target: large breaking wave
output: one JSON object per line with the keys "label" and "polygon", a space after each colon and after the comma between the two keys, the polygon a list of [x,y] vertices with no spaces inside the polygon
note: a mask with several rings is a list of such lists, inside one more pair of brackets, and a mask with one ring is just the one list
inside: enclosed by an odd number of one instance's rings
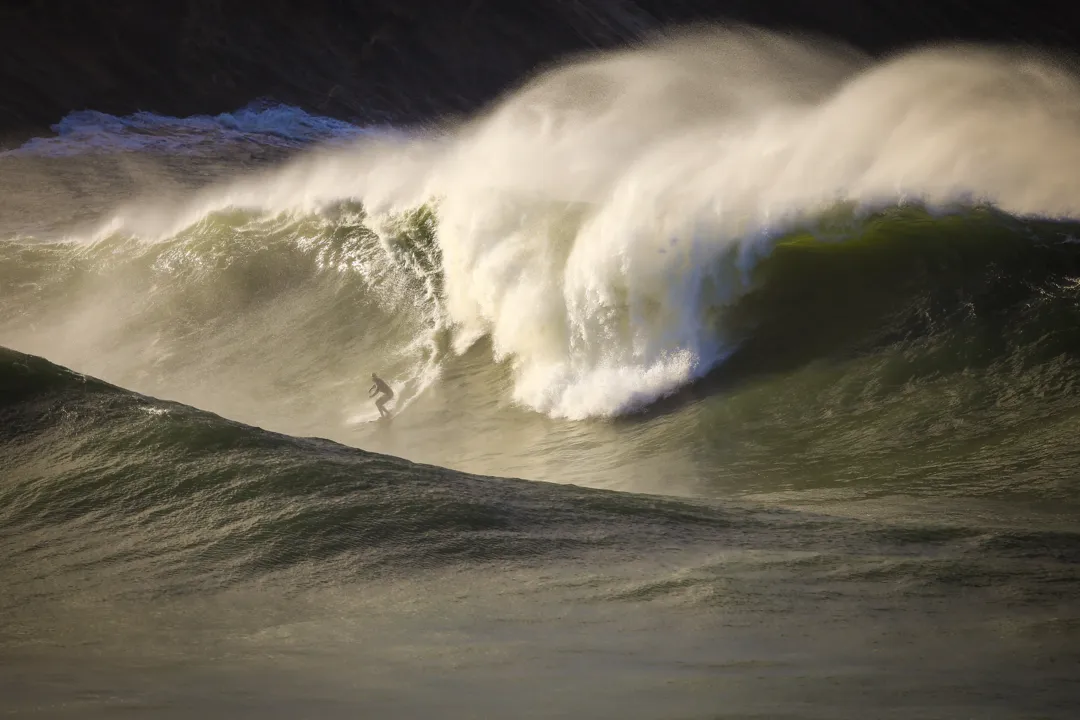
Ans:
{"label": "large breaking wave", "polygon": [[[918,206],[926,219],[994,207],[1002,224],[1014,217],[1075,217],[1080,156],[1080,84],[1059,58],[1006,48],[930,47],[877,63],[844,47],[737,28],[707,28],[672,35],[631,51],[585,56],[537,76],[478,118],[450,128],[377,135],[314,152],[272,172],[209,188],[180,203],[146,203],[118,209],[97,231],[75,239],[99,249],[104,245],[174,246],[163,277],[184,275],[183,262],[206,268],[205,248],[192,254],[191,238],[210,235],[229,217],[215,268],[225,269],[247,227],[278,237],[309,259],[361,234],[382,250],[375,265],[339,257],[328,262],[344,272],[363,270],[368,295],[351,297],[359,321],[373,283],[382,282],[381,298],[403,287],[389,260],[402,218],[430,212],[431,237],[422,262],[433,263],[381,321],[427,343],[424,363],[405,375],[420,388],[437,370],[442,350],[464,351],[486,336],[496,359],[511,365],[514,400],[537,411],[571,419],[624,414],[641,408],[706,375],[738,350],[747,333],[724,319],[761,281],[761,264],[781,241],[806,232],[819,242],[860,237],[865,220],[896,206]],[[253,289],[288,280],[295,258],[250,279]],[[364,224],[340,223],[341,209],[355,206]],[[110,325],[99,312],[84,328]],[[225,308],[241,300],[230,296],[212,307]],[[415,355],[416,348],[398,341],[396,348]]]}

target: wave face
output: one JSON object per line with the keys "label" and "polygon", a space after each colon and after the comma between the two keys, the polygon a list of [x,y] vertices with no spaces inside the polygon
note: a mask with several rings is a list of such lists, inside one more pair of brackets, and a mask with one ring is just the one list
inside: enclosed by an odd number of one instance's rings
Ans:
{"label": "wave face", "polygon": [[148,244],[126,233],[115,233],[92,244],[12,244],[4,246],[5,285],[11,288],[2,301],[13,343],[50,357],[76,361],[81,368],[130,386],[165,393],[230,415],[272,422],[271,415],[295,431],[315,432],[340,423],[340,404],[323,413],[321,405],[340,395],[343,386],[366,390],[366,367],[376,366],[393,378],[400,395],[397,406],[400,411],[434,379],[441,351],[439,345],[444,319],[439,301],[438,250],[434,244],[431,212],[423,209],[403,215],[381,237],[366,226],[362,207],[346,203],[314,214],[266,216],[242,211],[211,214],[162,243]]}
{"label": "wave face", "polygon": [[[1080,222],[1022,220],[986,207],[937,216],[917,207],[893,208],[866,216],[838,208],[809,229],[774,237],[772,251],[753,266],[742,294],[723,307],[700,311],[709,331],[727,338],[732,350],[716,371],[646,412],[620,439],[595,425],[544,427],[504,406],[520,380],[514,368],[490,364],[487,344],[459,358],[453,353],[454,331],[447,309],[436,213],[427,207],[375,222],[359,204],[345,202],[316,211],[267,217],[240,211],[218,211],[171,237],[152,243],[118,233],[91,244],[15,242],[2,245],[4,341],[125,385],[289,433],[323,436],[476,471],[605,484],[597,478],[618,475],[617,487],[635,487],[628,477],[652,475],[658,461],[692,477],[704,468],[745,488],[753,475],[802,484],[790,461],[822,463],[820,476],[842,467],[880,487],[920,466],[910,447],[936,448],[951,459],[946,485],[988,491],[958,458],[989,452],[1003,468],[1049,445],[1058,449],[1042,461],[1041,491],[1063,500],[1075,489],[1069,473],[1080,361]],[[377,368],[394,386],[405,446],[378,431],[377,413],[365,395],[370,369]],[[992,491],[1027,492],[1035,487],[1017,475]],[[546,436],[539,456],[528,462],[514,448],[532,447],[539,435]],[[576,470],[558,469],[566,452],[582,455]],[[651,489],[685,492],[670,476]],[[897,464],[883,477],[879,463],[883,452]],[[812,448],[789,440],[793,437],[815,438]],[[609,468],[608,451],[622,459]],[[1016,444],[999,446],[1003,434]]]}

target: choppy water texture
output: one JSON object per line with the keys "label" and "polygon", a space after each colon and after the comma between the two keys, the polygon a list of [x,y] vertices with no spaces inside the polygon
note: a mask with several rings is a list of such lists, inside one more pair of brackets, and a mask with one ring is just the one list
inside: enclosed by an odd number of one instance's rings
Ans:
{"label": "choppy water texture", "polygon": [[[215,118],[68,116],[51,136],[0,155],[0,522],[1,704],[18,714],[77,715],[351,717],[1070,717],[1080,697],[1078,463],[1080,332],[1079,83],[1061,59],[1008,49],[935,47],[877,63],[848,50],[747,31],[710,28],[624,53],[587,57],[534,78],[477,119],[428,133],[354,127],[284,107],[256,106]],[[394,386],[393,419],[382,423],[366,394],[374,371]]]}

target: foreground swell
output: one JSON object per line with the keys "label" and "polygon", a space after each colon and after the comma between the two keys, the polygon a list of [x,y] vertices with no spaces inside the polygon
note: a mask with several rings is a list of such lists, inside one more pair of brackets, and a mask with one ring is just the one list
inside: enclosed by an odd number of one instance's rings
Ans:
{"label": "foreground swell", "polygon": [[[546,484],[472,476],[354,449],[316,438],[294,438],[243,425],[192,408],[132,393],[24,354],[4,349],[0,355],[0,399],[4,422],[0,437],[6,472],[2,488],[8,563],[26,570],[44,563],[57,578],[87,565],[106,571],[100,582],[133,581],[151,572],[156,582],[221,586],[302,564],[315,564],[334,574],[346,568],[353,578],[410,575],[452,566],[567,561],[596,554],[628,558],[647,548],[689,549],[717,543],[730,550],[753,548],[762,543],[774,549],[827,550],[833,543],[864,542],[884,550],[892,543],[988,542],[1029,544],[1016,531],[975,526],[897,531],[830,518],[677,501]],[[1064,560],[1075,554],[1070,532],[1056,534]]]}
{"label": "foreground swell", "polygon": [[[208,718],[310,709],[314,687],[323,717],[354,717],[357,711],[465,718],[479,707],[500,716],[516,715],[522,696],[560,686],[558,697],[536,706],[535,718],[589,709],[591,717],[648,718],[676,709],[693,716],[714,715],[718,701],[744,714],[772,714],[778,707],[803,718],[807,703],[829,703],[831,717],[864,718],[866,703],[892,708],[898,690],[976,715],[1068,717],[1074,705],[1079,543],[1076,528],[1024,525],[986,515],[899,521],[862,512],[859,521],[824,515],[694,503],[466,475],[311,439],[274,434],[173,403],[134,394],[23,354],[0,350],[0,521],[1,608],[0,657],[17,670],[0,680],[5,708],[108,718],[120,708],[179,719],[196,707]],[[1023,691],[1038,678],[1039,693]]]}
{"label": "foreground swell", "polygon": [[[353,449],[322,440],[289,437],[249,427],[188,407],[135,394],[20,353],[4,349],[0,354],[0,438],[6,471],[0,493],[10,562],[23,569],[48,567],[58,577],[85,565],[102,569],[101,583],[150,575],[161,584],[220,586],[301,563],[326,563],[324,570],[368,576],[420,572],[455,565],[569,556],[602,549],[645,547],[675,527],[677,533],[721,532],[733,521],[723,512],[664,501],[513,481],[480,478]],[[65,533],[45,546],[39,539]]]}

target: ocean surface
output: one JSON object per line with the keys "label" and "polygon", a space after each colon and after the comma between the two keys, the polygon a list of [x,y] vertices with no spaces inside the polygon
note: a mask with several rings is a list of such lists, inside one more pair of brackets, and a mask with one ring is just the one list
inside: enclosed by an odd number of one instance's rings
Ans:
{"label": "ocean surface", "polygon": [[[627,51],[581,56],[527,80],[481,115],[426,128],[361,127],[266,102],[214,117],[113,116],[84,109],[57,120],[55,133],[0,152],[0,713],[13,717],[282,718],[1075,719],[1080,697],[1080,77],[1066,59],[1028,49],[936,46],[877,61],[844,47],[718,26],[684,32]],[[367,394],[375,371],[396,389],[384,422]]]}

